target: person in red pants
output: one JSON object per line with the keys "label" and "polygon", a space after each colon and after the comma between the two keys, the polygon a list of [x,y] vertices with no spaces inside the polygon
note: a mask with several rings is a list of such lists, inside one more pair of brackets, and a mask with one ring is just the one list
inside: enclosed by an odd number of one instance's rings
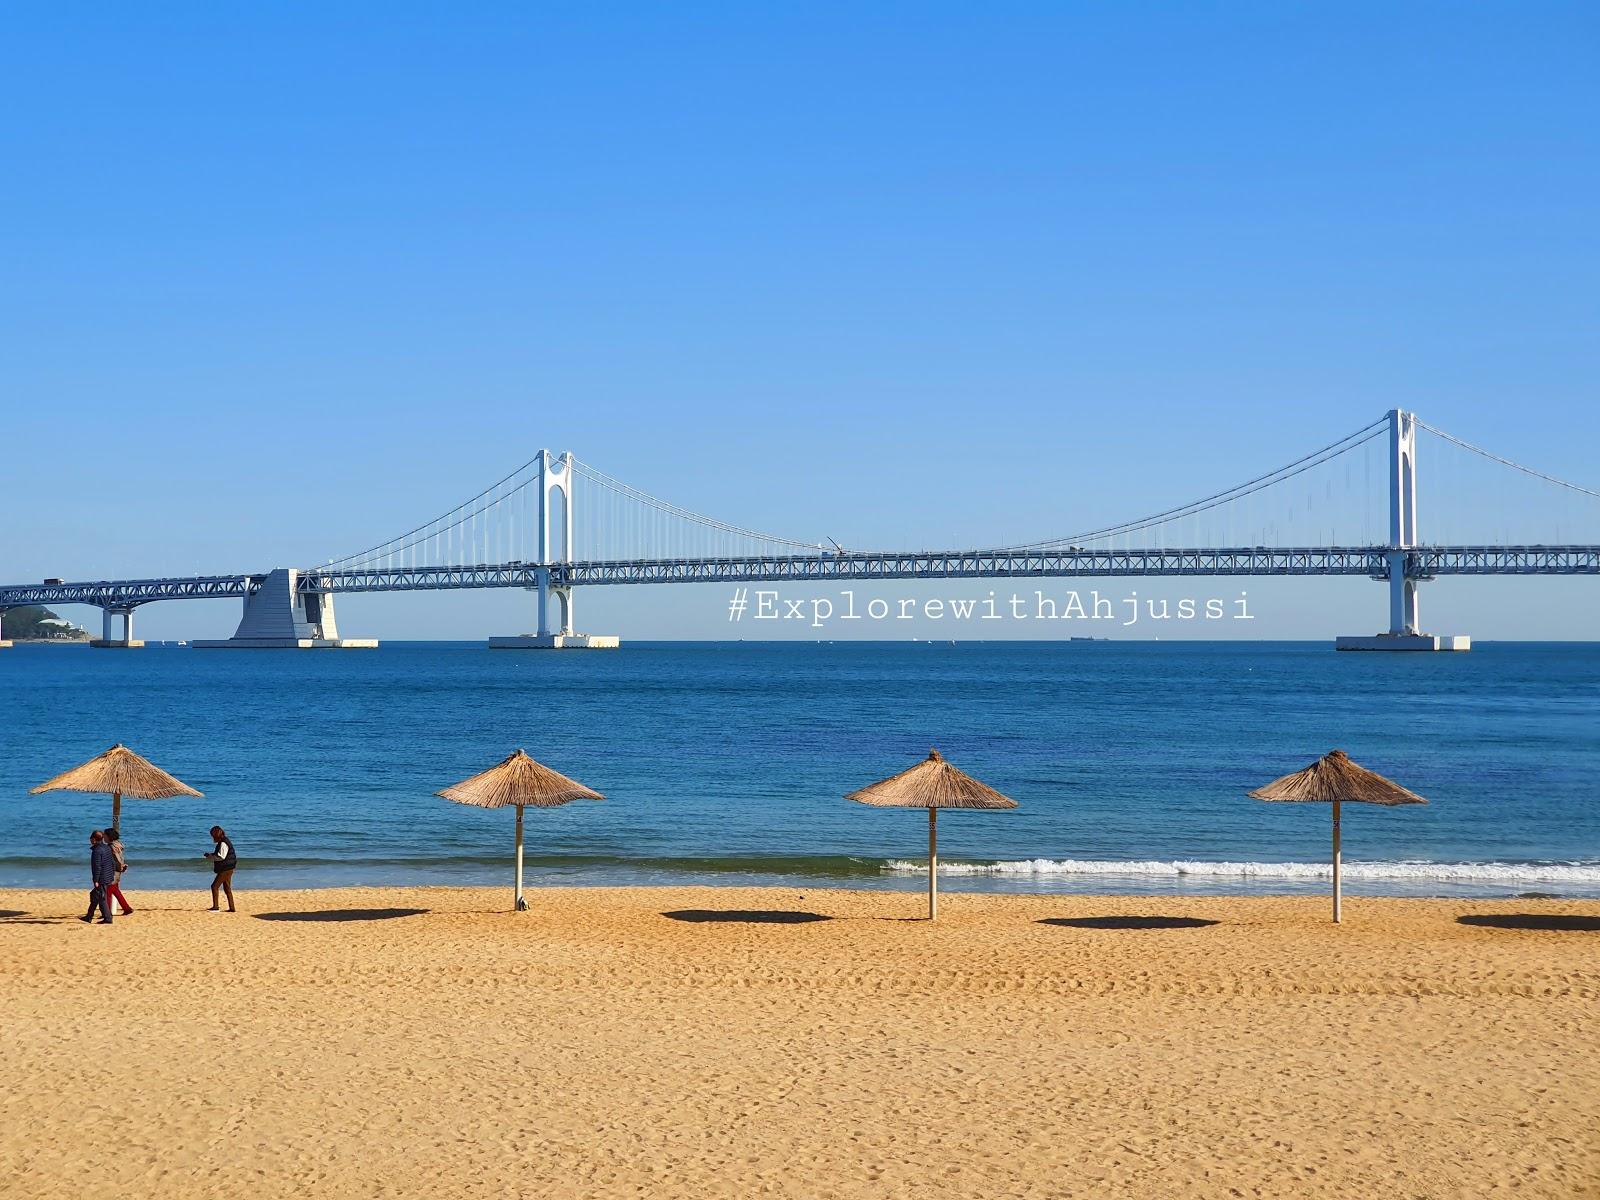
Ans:
{"label": "person in red pants", "polygon": [[121,908],[121,915],[130,915],[133,911],[120,889],[120,881],[128,867],[118,829],[112,827],[103,831],[105,839],[111,850],[116,864],[115,878],[107,889],[107,899],[115,901]]}

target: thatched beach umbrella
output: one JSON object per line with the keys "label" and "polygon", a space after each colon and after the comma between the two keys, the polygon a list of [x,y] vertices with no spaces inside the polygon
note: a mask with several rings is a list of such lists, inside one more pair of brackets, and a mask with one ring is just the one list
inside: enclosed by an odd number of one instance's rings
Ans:
{"label": "thatched beach umbrella", "polygon": [[499,764],[460,783],[437,792],[438,796],[460,803],[486,808],[497,808],[509,805],[516,806],[515,907],[517,911],[527,910],[523,892],[523,827],[525,806],[554,807],[579,799],[604,800],[603,795],[535,761],[519,748]]}
{"label": "thatched beach umbrella", "polygon": [[848,794],[847,799],[878,807],[924,808],[928,810],[929,830],[929,869],[928,914],[930,921],[937,917],[937,811],[942,808],[995,810],[1017,808],[1016,802],[959,770],[942,758],[938,750],[930,750],[928,758],[899,774]]}
{"label": "thatched beach umbrella", "polygon": [[113,798],[112,827],[120,828],[120,805],[123,795],[138,798],[168,798],[182,795],[200,797],[204,794],[189,786],[119,743],[100,755],[31,789],[30,794],[59,790],[111,794]]}
{"label": "thatched beach umbrella", "polygon": [[1391,806],[1428,803],[1425,799],[1378,774],[1356,764],[1341,750],[1334,750],[1302,770],[1282,777],[1247,794],[1259,800],[1289,802],[1330,802],[1332,806],[1333,919],[1336,924],[1342,920],[1341,855],[1341,802],[1356,802]]}

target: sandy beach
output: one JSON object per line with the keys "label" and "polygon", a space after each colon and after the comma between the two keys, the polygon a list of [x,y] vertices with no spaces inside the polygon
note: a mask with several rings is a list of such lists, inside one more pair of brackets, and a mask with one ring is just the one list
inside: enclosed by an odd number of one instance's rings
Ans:
{"label": "sandy beach", "polygon": [[1325,899],[949,896],[936,926],[917,919],[917,895],[793,889],[539,889],[519,916],[501,888],[240,892],[246,912],[207,914],[202,893],[129,893],[139,912],[109,928],[80,925],[81,895],[57,891],[0,891],[0,1175],[6,1196],[77,1196],[103,1189],[139,1196],[891,1196],[1600,1196],[1600,902],[1351,900],[1344,927],[1329,925]]}

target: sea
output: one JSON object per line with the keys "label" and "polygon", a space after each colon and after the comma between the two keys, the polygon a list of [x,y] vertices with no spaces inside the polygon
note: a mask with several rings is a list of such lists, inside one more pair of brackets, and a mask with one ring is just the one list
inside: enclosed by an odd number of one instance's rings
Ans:
{"label": "sea", "polygon": [[0,652],[0,887],[82,887],[87,877],[87,832],[110,821],[110,798],[29,788],[121,741],[204,792],[203,799],[124,800],[121,827],[131,865],[126,889],[208,886],[209,827],[224,826],[239,850],[238,888],[511,884],[514,813],[454,805],[434,793],[521,749],[605,794],[605,799],[527,813],[529,885],[704,884],[909,889],[925,887],[926,821],[921,812],[863,807],[844,794],[916,763],[932,749],[1019,802],[1012,812],[949,811],[940,818],[941,887],[950,891],[1242,894],[1326,892],[1331,816],[1328,805],[1257,802],[1247,792],[1336,748],[1428,798],[1426,807],[1344,806],[1345,881],[1351,895],[1600,897],[1600,644],[1480,643],[1460,654],[1336,654],[1327,643],[1043,642],[626,643],[619,651],[493,652],[480,643],[385,643],[379,650],[294,652],[20,646]]}

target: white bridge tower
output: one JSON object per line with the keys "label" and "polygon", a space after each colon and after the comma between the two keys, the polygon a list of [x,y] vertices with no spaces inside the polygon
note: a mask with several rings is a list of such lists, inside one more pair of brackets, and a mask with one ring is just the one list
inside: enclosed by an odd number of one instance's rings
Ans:
{"label": "white bridge tower", "polygon": [[1335,642],[1338,650],[1422,651],[1470,649],[1470,637],[1455,635],[1432,635],[1421,632],[1418,599],[1419,578],[1407,572],[1410,552],[1420,545],[1417,514],[1416,416],[1396,408],[1389,413],[1390,530],[1386,553],[1390,602],[1390,627],[1387,633],[1374,636],[1339,636]]}
{"label": "white bridge tower", "polygon": [[[555,457],[548,449],[540,452],[540,479],[537,486],[536,553],[537,633],[489,638],[490,649],[536,649],[617,648],[621,641],[615,636],[576,633],[574,626],[572,587],[551,584],[552,566],[572,563],[574,550],[574,459],[569,451]],[[552,520],[559,521],[560,544],[558,551],[552,541]],[[552,495],[560,495],[560,513],[552,512]]]}

